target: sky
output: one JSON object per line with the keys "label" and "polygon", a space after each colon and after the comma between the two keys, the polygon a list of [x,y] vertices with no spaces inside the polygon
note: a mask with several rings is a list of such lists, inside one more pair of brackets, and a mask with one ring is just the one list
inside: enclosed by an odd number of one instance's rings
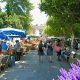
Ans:
{"label": "sky", "polygon": [[41,0],[30,0],[31,3],[33,3],[34,9],[30,12],[32,16],[33,21],[32,22],[33,26],[34,25],[38,24],[37,25],[45,24],[47,20],[48,17],[47,16],[45,13],[40,11],[38,3],[39,5],[40,1]]}
{"label": "sky", "polygon": [[6,4],[6,2],[2,3],[0,3],[0,7],[4,10],[2,11],[5,11],[4,8]]}
{"label": "sky", "polygon": [[[31,24],[34,25],[41,25],[42,23],[42,25],[46,23],[48,17],[47,16],[45,13],[40,11],[39,6],[40,0],[30,0],[31,3],[33,3],[34,9],[29,13],[33,16],[32,17],[33,20]],[[0,7],[3,8],[4,8],[4,7],[6,3],[0,3]]]}

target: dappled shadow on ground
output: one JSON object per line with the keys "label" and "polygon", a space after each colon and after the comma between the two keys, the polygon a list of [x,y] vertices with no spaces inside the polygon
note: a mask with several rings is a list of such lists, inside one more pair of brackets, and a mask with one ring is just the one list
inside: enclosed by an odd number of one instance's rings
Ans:
{"label": "dappled shadow on ground", "polygon": [[59,61],[61,62],[57,61],[57,57],[55,53],[54,52],[53,59],[53,63],[48,62],[46,54],[44,57],[43,62],[39,62],[38,55],[37,56],[37,51],[32,51],[28,54],[23,56],[23,58],[19,61],[16,62],[16,66],[12,67],[8,69],[2,73],[1,72],[0,79],[1,80],[52,80],[53,78],[57,79],[57,77],[59,74],[59,69],[62,67],[66,69],[70,68],[69,67],[69,64],[68,63],[64,61]]}

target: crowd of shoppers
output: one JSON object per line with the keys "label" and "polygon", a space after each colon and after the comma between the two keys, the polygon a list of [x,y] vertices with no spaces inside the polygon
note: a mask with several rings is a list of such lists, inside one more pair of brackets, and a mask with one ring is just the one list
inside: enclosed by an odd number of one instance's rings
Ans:
{"label": "crowd of shoppers", "polygon": [[57,41],[55,44],[55,42],[51,40],[48,40],[44,42],[40,41],[39,45],[38,46],[38,50],[39,60],[42,61],[43,57],[45,54],[44,53],[46,49],[46,52],[48,59],[49,62],[53,62],[53,56],[54,50],[57,54],[58,58],[58,60],[62,59],[60,58],[61,54],[61,51],[60,42]]}
{"label": "crowd of shoppers", "polygon": [[[56,52],[58,61],[60,61],[66,59],[68,63],[69,60],[69,57],[71,54],[76,55],[76,51],[80,48],[78,48],[78,44],[77,41],[74,42],[73,47],[72,49],[69,43],[71,43],[66,41],[66,43],[64,40],[64,44],[62,40],[56,39],[58,40],[54,40],[48,39],[50,40],[46,40],[44,43],[44,41],[40,41],[39,45],[38,46],[38,50],[39,60],[41,60],[42,62],[43,57],[45,54],[45,50],[48,50],[46,52],[48,59],[49,62],[53,62],[53,54],[55,54]],[[75,54],[73,54],[74,51]]]}

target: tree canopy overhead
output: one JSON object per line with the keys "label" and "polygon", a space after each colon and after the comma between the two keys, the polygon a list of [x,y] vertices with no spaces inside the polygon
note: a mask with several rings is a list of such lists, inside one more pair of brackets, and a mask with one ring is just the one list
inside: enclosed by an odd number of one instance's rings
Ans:
{"label": "tree canopy overhead", "polygon": [[[70,32],[71,34],[69,35],[75,34],[73,35],[78,35],[80,32],[80,27],[79,29],[80,21],[80,0],[75,1],[77,0],[41,0],[41,3],[40,8],[43,12],[44,10],[46,14],[47,13],[50,17],[51,18],[52,17],[54,18],[50,21],[49,19],[49,22],[47,24],[51,27],[60,28],[62,28],[66,34],[69,34],[65,32]],[[55,26],[56,23],[56,27]]]}
{"label": "tree canopy overhead", "polygon": [[[45,0],[43,3],[43,0],[40,1],[42,1],[41,6],[41,10],[46,12],[48,15],[53,16],[60,17],[61,18],[66,22],[70,21],[71,22],[76,22],[80,21],[80,10],[79,12],[80,8],[80,0],[75,1],[77,0]],[[65,18],[65,19],[64,20],[64,18]]]}

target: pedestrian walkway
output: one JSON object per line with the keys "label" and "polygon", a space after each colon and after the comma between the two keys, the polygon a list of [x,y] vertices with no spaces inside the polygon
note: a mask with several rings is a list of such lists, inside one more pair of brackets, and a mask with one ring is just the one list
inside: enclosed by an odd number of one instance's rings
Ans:
{"label": "pedestrian walkway", "polygon": [[57,59],[56,55],[54,55],[53,60],[54,62],[53,63],[49,63],[47,59],[46,55],[45,55],[43,63],[41,62],[39,62],[38,55],[37,56],[37,51],[33,50],[35,51],[30,51],[29,54],[23,56],[23,57],[20,61],[16,62],[16,66],[12,67],[8,69],[4,72],[0,74],[0,80],[53,80],[51,79],[55,78],[55,80],[57,80],[57,75],[59,75],[59,69],[62,67],[66,69],[70,68],[69,67],[68,63],[64,61],[57,61]]}

